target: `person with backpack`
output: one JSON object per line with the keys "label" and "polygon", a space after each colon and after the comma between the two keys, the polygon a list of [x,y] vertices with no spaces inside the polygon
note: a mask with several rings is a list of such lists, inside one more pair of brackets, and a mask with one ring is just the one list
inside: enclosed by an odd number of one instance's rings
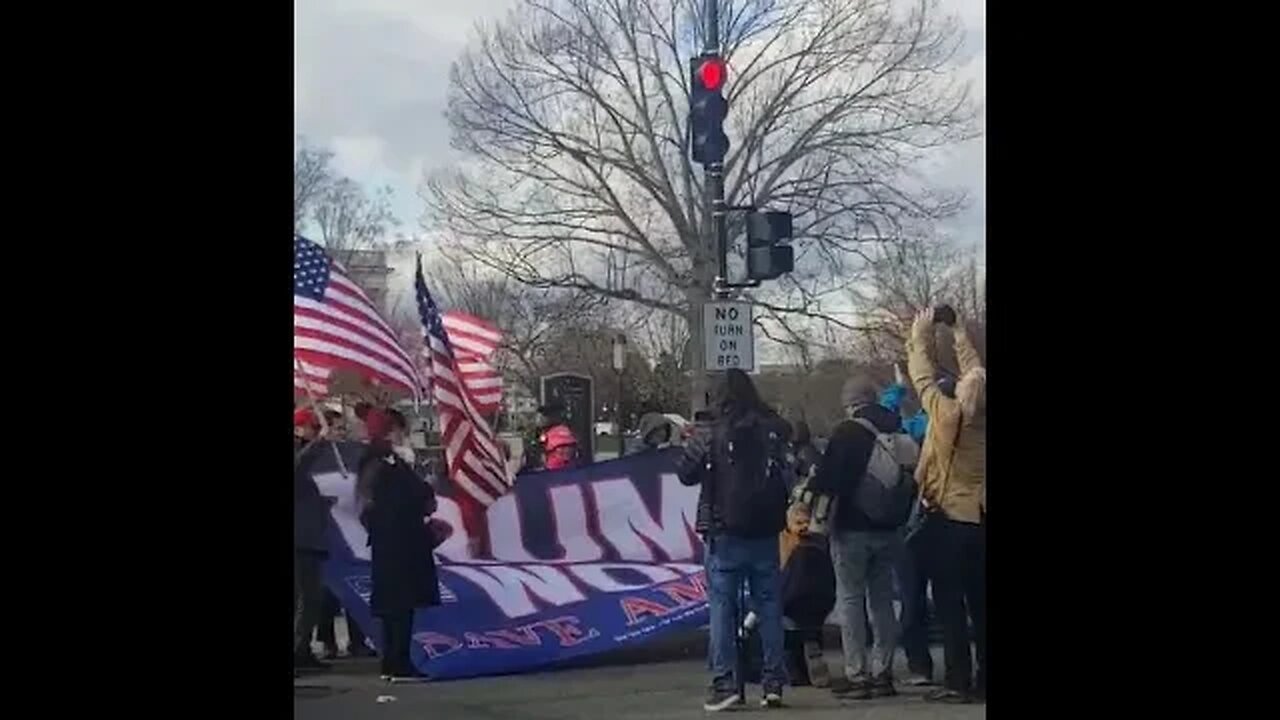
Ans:
{"label": "person with backpack", "polygon": [[711,394],[715,420],[691,436],[677,465],[678,476],[684,485],[700,485],[697,530],[704,535],[710,615],[709,663],[712,679],[704,710],[713,712],[727,709],[741,701],[735,680],[739,657],[736,642],[741,588],[744,581],[749,585],[751,607],[759,618],[758,629],[763,647],[762,683],[764,708],[780,707],[786,678],[784,641],[779,582],[779,534],[785,526],[789,466],[786,459],[788,424],[761,400],[748,374],[733,368],[719,377]]}
{"label": "person with backpack", "polygon": [[[945,676],[944,687],[925,696],[931,702],[962,703],[985,698],[986,678],[985,535],[985,392],[986,372],[965,329],[951,308],[942,305],[936,314],[932,308],[919,314],[912,324],[907,345],[909,374],[929,420],[917,474],[926,518],[918,536],[925,547],[926,569],[933,586],[935,607],[943,628]],[[929,350],[938,322],[951,326],[960,375],[952,398],[940,389]],[[973,623],[976,657],[976,678],[971,678],[969,617]]]}
{"label": "person with backpack", "polygon": [[[902,431],[900,417],[877,403],[877,388],[866,375],[856,375],[847,380],[841,392],[848,419],[836,426],[810,488],[815,494],[833,497],[834,509],[830,532],[831,555],[836,577],[837,605],[841,613],[846,684],[833,684],[833,693],[855,699],[896,695],[892,672],[892,662],[899,629],[893,606],[893,568],[903,552],[902,529],[918,500],[913,474],[918,456],[916,444]],[[870,664],[867,660],[866,620],[868,604],[874,641]]]}

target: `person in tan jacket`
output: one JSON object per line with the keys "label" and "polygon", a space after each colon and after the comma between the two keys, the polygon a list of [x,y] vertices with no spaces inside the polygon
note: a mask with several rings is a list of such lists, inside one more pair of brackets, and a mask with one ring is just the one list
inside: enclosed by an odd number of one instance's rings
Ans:
{"label": "person in tan jacket", "polygon": [[[918,314],[912,325],[907,345],[909,375],[929,420],[916,475],[921,488],[922,502],[928,512],[919,540],[925,548],[926,571],[933,586],[935,608],[944,632],[945,686],[925,698],[937,702],[963,703],[976,696],[985,700],[986,676],[985,537],[985,393],[986,373],[961,321],[955,320],[953,333],[960,374],[953,400],[937,388],[935,365],[928,351],[936,328],[933,308]],[[976,649],[976,678],[972,684],[968,620],[972,617]]]}

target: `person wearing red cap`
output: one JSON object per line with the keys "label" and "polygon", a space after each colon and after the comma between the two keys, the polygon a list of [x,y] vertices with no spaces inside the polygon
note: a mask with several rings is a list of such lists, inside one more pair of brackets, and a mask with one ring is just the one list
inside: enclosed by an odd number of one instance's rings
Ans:
{"label": "person wearing red cap", "polygon": [[330,504],[321,494],[310,472],[310,467],[326,443],[316,442],[321,437],[319,421],[310,409],[302,408],[294,413],[295,441],[295,473],[294,518],[295,551],[294,566],[295,578],[294,655],[295,677],[298,669],[326,669],[328,665],[315,658],[310,645],[312,634],[321,616],[323,597],[322,568],[328,553],[325,535],[329,520]]}
{"label": "person wearing red cap", "polygon": [[411,662],[411,644],[414,614],[417,609],[437,605],[440,601],[433,550],[438,543],[423,520],[437,509],[434,491],[393,449],[403,443],[407,433],[407,423],[403,415],[393,409],[363,408],[362,419],[370,442],[358,466],[356,491],[361,521],[368,532],[372,556],[372,594],[370,605],[372,613],[382,620],[382,676],[387,680],[404,681],[422,678]]}
{"label": "person wearing red cap", "polygon": [[571,430],[565,425],[557,425],[547,430],[542,437],[546,470],[556,470],[570,468],[576,464],[578,451],[577,441]]}
{"label": "person wearing red cap", "polygon": [[566,410],[562,401],[553,400],[538,409],[543,418],[544,430],[539,439],[543,454],[545,470],[567,469],[576,465],[578,458],[578,442],[572,430],[564,420]]}
{"label": "person wearing red cap", "polygon": [[300,450],[319,436],[321,427],[318,418],[312,410],[304,407],[296,409],[293,417],[295,444],[295,451]]}

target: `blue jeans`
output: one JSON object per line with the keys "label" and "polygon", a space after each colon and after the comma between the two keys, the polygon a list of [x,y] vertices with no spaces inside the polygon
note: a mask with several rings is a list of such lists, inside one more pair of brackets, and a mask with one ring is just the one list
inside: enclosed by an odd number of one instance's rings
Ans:
{"label": "blue jeans", "polygon": [[781,611],[779,577],[779,543],[776,536],[749,539],[720,534],[711,536],[707,546],[706,567],[710,600],[710,626],[709,661],[713,689],[728,690],[735,689],[734,676],[737,665],[737,649],[735,645],[741,582],[749,582],[750,605],[760,618],[758,628],[763,648],[762,684],[766,692],[780,692],[786,681],[784,639]]}

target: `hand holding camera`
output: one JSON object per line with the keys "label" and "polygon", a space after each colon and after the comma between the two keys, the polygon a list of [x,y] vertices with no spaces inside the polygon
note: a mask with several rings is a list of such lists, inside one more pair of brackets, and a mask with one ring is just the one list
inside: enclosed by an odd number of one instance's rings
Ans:
{"label": "hand holding camera", "polygon": [[954,309],[949,305],[943,304],[933,308],[933,322],[944,324],[950,327],[955,327],[957,322],[957,315]]}
{"label": "hand holding camera", "polygon": [[911,336],[917,342],[925,342],[936,324],[942,324],[955,329],[958,324],[958,316],[953,307],[947,304],[942,304],[935,307],[928,308],[918,313],[913,322],[911,329]]}

